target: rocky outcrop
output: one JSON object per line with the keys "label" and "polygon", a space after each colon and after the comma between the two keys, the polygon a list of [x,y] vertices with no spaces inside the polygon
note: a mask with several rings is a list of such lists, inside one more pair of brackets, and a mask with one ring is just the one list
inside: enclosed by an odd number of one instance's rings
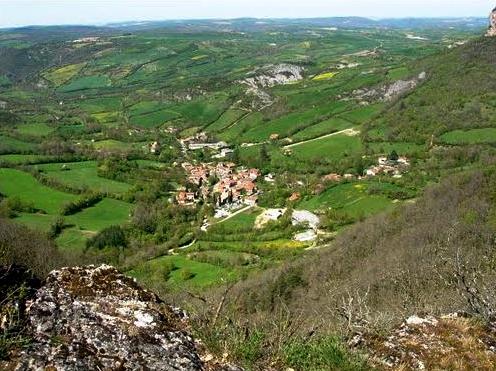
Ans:
{"label": "rocky outcrop", "polygon": [[441,317],[425,316],[427,317],[412,316],[386,336],[357,335],[351,342],[354,346],[360,345],[363,350],[369,354],[369,362],[378,369],[395,370],[401,369],[412,370],[492,370],[496,364],[496,331],[494,326],[485,324],[475,319],[459,314],[452,314]]}
{"label": "rocky outcrop", "polygon": [[282,85],[299,81],[303,79],[303,74],[304,68],[300,66],[288,64],[280,64],[276,65],[270,65],[263,68],[261,72],[253,77],[248,78],[242,81],[249,86],[255,88],[255,87],[264,88],[272,87],[278,85]]}
{"label": "rocky outcrop", "polygon": [[258,98],[259,102],[254,102],[253,108],[261,109],[265,107],[270,106],[273,102],[272,97],[264,89],[273,87],[277,85],[283,85],[297,82],[303,79],[303,74],[304,68],[298,65],[286,64],[279,64],[275,65],[268,65],[252,73],[252,75],[241,81],[241,84],[248,85],[247,93],[253,95]]}
{"label": "rocky outcrop", "polygon": [[[382,101],[389,102],[413,90],[423,81],[427,78],[426,72],[422,72],[417,76],[408,80],[398,80],[388,85],[383,85],[379,87],[370,89],[360,89],[352,91],[352,98],[358,100],[362,103],[364,102],[369,103],[375,101]],[[345,99],[349,99],[347,96]]]}
{"label": "rocky outcrop", "polygon": [[197,345],[189,333],[185,314],[180,310],[166,305],[154,294],[141,288],[134,280],[119,273],[115,268],[106,265],[97,267],[66,268],[50,273],[45,283],[36,293],[27,306],[26,315],[32,343],[9,363],[10,368],[20,370],[191,370],[202,370],[207,368],[201,360]]}
{"label": "rocky outcrop", "polygon": [[496,36],[496,8],[494,8],[489,17],[490,25],[488,30],[485,36],[492,37]]}

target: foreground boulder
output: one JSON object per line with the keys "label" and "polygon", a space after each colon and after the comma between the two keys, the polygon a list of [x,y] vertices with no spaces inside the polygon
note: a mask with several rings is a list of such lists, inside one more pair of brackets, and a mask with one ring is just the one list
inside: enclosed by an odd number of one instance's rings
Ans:
{"label": "foreground boulder", "polygon": [[496,328],[491,324],[487,324],[475,318],[457,314],[453,314],[441,317],[428,316],[424,317],[412,316],[386,336],[357,335],[351,342],[356,346],[361,345],[362,349],[370,355],[369,362],[378,369],[395,370],[494,370],[496,366]]}
{"label": "foreground boulder", "polygon": [[165,304],[154,294],[141,288],[134,280],[119,273],[115,268],[105,265],[100,267],[66,268],[51,273],[44,284],[36,293],[26,310],[27,324],[33,343],[20,353],[8,364],[9,368],[21,370],[145,370],[201,370],[205,368],[201,360],[194,341],[187,331],[187,324],[182,312]]}

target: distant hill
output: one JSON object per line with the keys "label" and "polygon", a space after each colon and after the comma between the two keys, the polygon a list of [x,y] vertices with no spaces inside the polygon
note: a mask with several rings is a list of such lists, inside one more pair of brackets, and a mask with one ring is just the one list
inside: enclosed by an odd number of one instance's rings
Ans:
{"label": "distant hill", "polygon": [[401,28],[405,29],[416,28],[448,28],[453,27],[460,28],[475,29],[485,27],[488,23],[487,18],[403,18],[381,19],[377,20],[361,17],[331,17],[327,18],[281,19],[268,19],[246,18],[227,20],[223,19],[211,20],[172,20],[158,21],[128,22],[108,24],[107,26],[112,28],[134,30],[142,30],[156,28],[163,28],[186,29],[193,27],[204,27],[210,29],[230,29],[238,31],[247,31],[264,30],[270,28],[282,28],[296,26],[329,27],[358,28]]}

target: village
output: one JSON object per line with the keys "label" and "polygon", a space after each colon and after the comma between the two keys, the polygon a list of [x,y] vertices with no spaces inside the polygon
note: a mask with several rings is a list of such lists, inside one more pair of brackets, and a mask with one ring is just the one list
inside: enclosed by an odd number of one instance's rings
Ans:
{"label": "village", "polygon": [[[272,183],[276,180],[273,174],[266,174],[264,177],[259,169],[240,166],[233,162],[219,160],[224,158],[232,151],[225,142],[209,142],[208,137],[202,132],[180,141],[184,152],[208,149],[218,153],[211,156],[213,162],[184,162],[180,165],[185,172],[186,178],[186,184],[177,191],[174,200],[178,205],[185,207],[206,203],[214,207],[214,218],[222,222],[240,213],[257,206],[259,197],[262,192],[256,183],[261,180],[267,183]],[[360,181],[379,176],[390,176],[394,178],[401,178],[403,173],[408,170],[410,163],[406,157],[398,156],[394,150],[389,156],[378,157],[376,164],[366,168],[362,174],[358,175],[347,173],[343,174],[331,173],[321,178],[325,182],[338,183],[352,181]],[[306,229],[294,235],[294,240],[302,242],[309,242],[316,241],[319,235],[324,232],[319,230],[320,217],[307,210],[293,210],[291,217],[292,225],[307,225]],[[258,217],[255,224],[258,229],[268,222],[277,220],[286,213],[287,208],[275,209],[269,209],[264,210]],[[288,202],[296,204],[301,198],[301,194],[295,190],[288,199]],[[201,229],[206,232],[212,222],[205,218]],[[151,143],[150,152],[155,152],[158,148],[156,143]]]}
{"label": "village", "polygon": [[231,209],[244,205],[251,206],[255,206],[258,200],[258,190],[255,182],[260,175],[259,169],[248,169],[241,167],[238,168],[233,162],[205,163],[196,165],[186,162],[181,165],[187,175],[188,187],[178,192],[176,198],[177,203],[184,206],[193,205],[201,200],[205,201],[210,200],[217,208],[224,207]]}

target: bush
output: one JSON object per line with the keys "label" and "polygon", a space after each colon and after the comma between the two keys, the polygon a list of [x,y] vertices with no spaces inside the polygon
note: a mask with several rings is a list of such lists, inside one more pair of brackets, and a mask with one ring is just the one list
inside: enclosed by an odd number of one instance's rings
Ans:
{"label": "bush", "polygon": [[2,217],[11,218],[16,216],[18,212],[23,212],[32,213],[38,211],[34,208],[33,203],[24,202],[17,196],[6,198],[0,202],[0,216]]}
{"label": "bush", "polygon": [[356,355],[351,354],[339,338],[330,336],[328,336],[318,339],[307,340],[299,338],[294,340],[283,349],[286,365],[298,370],[330,370],[353,371],[370,369],[366,365],[365,361]]}
{"label": "bush", "polygon": [[93,206],[102,200],[103,196],[100,194],[90,194],[83,197],[75,201],[65,204],[61,210],[61,214],[66,216],[75,214],[84,209]]}
{"label": "bush", "polygon": [[61,217],[57,217],[50,227],[50,229],[48,233],[49,238],[54,239],[60,235],[64,228],[65,224],[65,220]]}
{"label": "bush", "polygon": [[87,247],[94,247],[101,250],[106,247],[126,247],[128,243],[127,240],[126,235],[123,228],[119,226],[110,226],[100,232],[95,236],[87,241]]}
{"label": "bush", "polygon": [[181,269],[180,275],[181,279],[185,281],[189,280],[195,277],[196,274],[192,272],[188,269],[183,269],[182,271]]}

